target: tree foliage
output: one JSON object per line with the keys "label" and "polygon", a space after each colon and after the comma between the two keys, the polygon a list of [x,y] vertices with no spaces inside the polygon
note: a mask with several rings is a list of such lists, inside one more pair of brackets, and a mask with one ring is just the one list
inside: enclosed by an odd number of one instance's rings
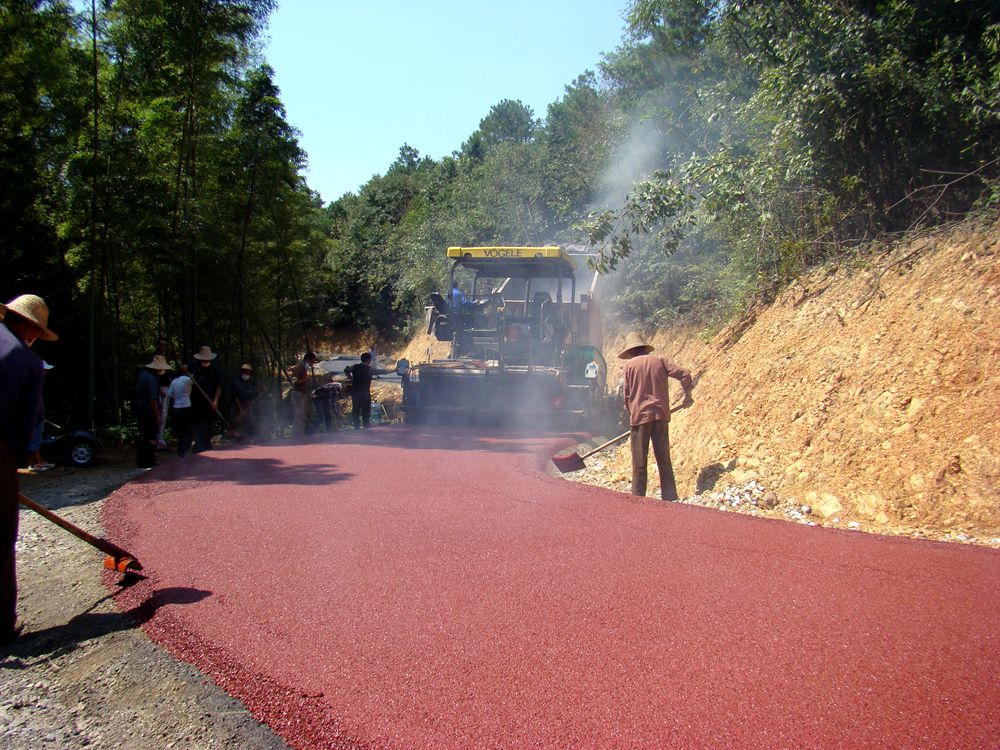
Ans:
{"label": "tree foliage", "polygon": [[[622,205],[592,216],[585,226],[592,240],[603,244],[602,263],[612,267],[630,255],[634,238],[658,231],[655,241],[669,252],[684,242],[689,227],[715,223],[733,264],[758,278],[764,289],[786,281],[811,263],[867,238],[965,214],[997,178],[998,124],[986,93],[996,84],[996,41],[1000,12],[994,2],[895,2],[850,4],[826,0],[722,3],[691,0],[636,0],[629,15],[633,37],[641,42],[618,55],[607,67],[627,91],[629,79],[643,92],[629,97],[647,108],[666,101],[665,111],[649,113],[665,122],[669,150],[661,169],[639,184]],[[635,74],[666,65],[677,75],[666,77]]]}
{"label": "tree foliage", "polygon": [[[475,131],[448,156],[432,160],[404,142],[395,161],[353,192],[325,206],[300,175],[306,162],[270,70],[256,51],[274,0],[102,0],[96,20],[62,0],[8,0],[0,9],[0,249],[6,262],[2,293],[36,292],[48,297],[63,328],[62,359],[95,362],[87,381],[98,413],[119,417],[132,377],[159,334],[167,335],[178,361],[206,342],[221,352],[224,367],[251,360],[271,370],[339,327],[396,339],[419,325],[429,292],[443,290],[448,275],[443,251],[448,245],[590,242],[618,316],[654,325],[692,314],[723,316],[816,263],[885,232],[950,220],[1000,197],[1000,6],[987,0],[893,0],[852,3],[828,0],[633,0],[627,11],[628,34],[594,71],[583,71],[540,118],[519,100],[503,99],[485,113]],[[79,377],[67,388],[77,403],[88,398]]]}
{"label": "tree foliage", "polygon": [[10,0],[0,12],[0,185],[0,257],[5,258],[5,282],[15,287],[43,277],[49,282],[40,292],[63,293],[66,279],[60,277],[60,228],[69,200],[63,175],[76,150],[81,132],[87,125],[87,61],[85,53],[71,42],[76,31],[68,8],[59,4],[41,4],[27,0]]}

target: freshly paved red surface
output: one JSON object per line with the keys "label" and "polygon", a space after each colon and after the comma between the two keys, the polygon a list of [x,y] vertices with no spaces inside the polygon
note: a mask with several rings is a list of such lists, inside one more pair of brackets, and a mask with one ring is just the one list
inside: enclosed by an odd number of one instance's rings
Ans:
{"label": "freshly paved red surface", "polygon": [[481,438],[470,432],[436,437],[398,426],[301,445],[273,445],[222,450],[161,466],[114,494],[104,509],[108,536],[138,554],[151,578],[117,596],[124,608],[137,607],[152,638],[204,670],[297,748],[983,748],[1000,746],[1000,555],[996,550],[866,536],[632,498],[545,475],[546,459],[566,447],[555,439]]}

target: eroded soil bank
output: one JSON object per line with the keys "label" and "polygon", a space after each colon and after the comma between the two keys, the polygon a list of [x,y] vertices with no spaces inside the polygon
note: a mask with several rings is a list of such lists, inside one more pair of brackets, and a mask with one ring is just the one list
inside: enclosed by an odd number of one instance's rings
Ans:
{"label": "eroded soil bank", "polygon": [[[695,406],[676,415],[671,427],[672,452],[681,493],[709,498],[727,488],[775,493],[776,507],[754,506],[764,513],[879,532],[1000,545],[1000,421],[996,416],[1000,386],[1000,224],[988,228],[967,226],[909,242],[856,267],[814,272],[781,294],[775,302],[706,341],[695,331],[663,331],[653,337],[659,351],[689,366],[697,380]],[[630,472],[627,447],[609,454],[600,481],[623,484]],[[605,348],[611,358],[621,340],[614,337]],[[609,382],[617,382],[619,361],[615,360]]]}

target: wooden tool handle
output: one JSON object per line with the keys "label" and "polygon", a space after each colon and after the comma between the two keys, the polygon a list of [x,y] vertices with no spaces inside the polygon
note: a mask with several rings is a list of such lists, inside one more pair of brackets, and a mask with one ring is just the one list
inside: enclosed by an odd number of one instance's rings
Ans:
{"label": "wooden tool handle", "polygon": [[630,435],[631,429],[614,438],[596,447],[579,457],[585,459],[590,456],[617,442]]}
{"label": "wooden tool handle", "polygon": [[[582,455],[580,458],[584,459],[596,453],[630,435],[631,427],[629,430],[614,438],[613,438]],[[670,409],[671,414],[683,408],[683,403]]]}
{"label": "wooden tool handle", "polygon": [[135,558],[132,554],[105,539],[97,537],[76,526],[48,509],[27,497],[19,492],[19,500],[22,504],[91,545],[109,555],[119,558]]}

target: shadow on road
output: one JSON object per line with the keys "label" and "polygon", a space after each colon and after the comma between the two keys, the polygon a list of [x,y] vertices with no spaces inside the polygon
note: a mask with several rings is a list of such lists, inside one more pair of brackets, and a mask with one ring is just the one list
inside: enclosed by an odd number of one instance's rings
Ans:
{"label": "shadow on road", "polygon": [[[181,458],[159,455],[160,462],[154,470],[142,474],[133,468],[131,454],[125,454],[113,465],[103,468],[55,472],[23,482],[21,487],[31,497],[53,510],[100,500],[125,483],[140,484],[158,482],[215,482],[244,485],[281,485],[322,486],[349,480],[354,474],[337,469],[335,448],[339,445],[363,445],[420,450],[470,451],[523,454],[552,452],[590,439],[588,434],[544,427],[525,428],[395,424],[376,426],[366,430],[345,430],[308,436],[300,441],[282,440],[267,443],[233,444],[199,454]],[[286,454],[298,445],[329,445],[331,452],[331,463],[297,463]],[[268,453],[273,449],[281,454]]]}
{"label": "shadow on road", "polygon": [[253,485],[327,485],[351,478],[352,473],[340,471],[330,464],[303,463],[299,464],[268,456],[235,456],[234,452],[241,449],[223,449],[175,460],[137,478],[135,483],[193,480],[200,482],[214,482]]}
{"label": "shadow on road", "polygon": [[185,587],[169,587],[156,591],[137,606],[125,612],[92,612],[96,608],[116,595],[110,594],[97,600],[85,611],[75,616],[64,624],[26,633],[17,640],[0,650],[0,654],[7,653],[0,663],[1,669],[22,669],[30,666],[30,659],[37,656],[56,657],[72,652],[83,643],[115,632],[131,630],[149,621],[160,607],[167,605],[181,605],[195,603],[211,595],[210,591]]}

